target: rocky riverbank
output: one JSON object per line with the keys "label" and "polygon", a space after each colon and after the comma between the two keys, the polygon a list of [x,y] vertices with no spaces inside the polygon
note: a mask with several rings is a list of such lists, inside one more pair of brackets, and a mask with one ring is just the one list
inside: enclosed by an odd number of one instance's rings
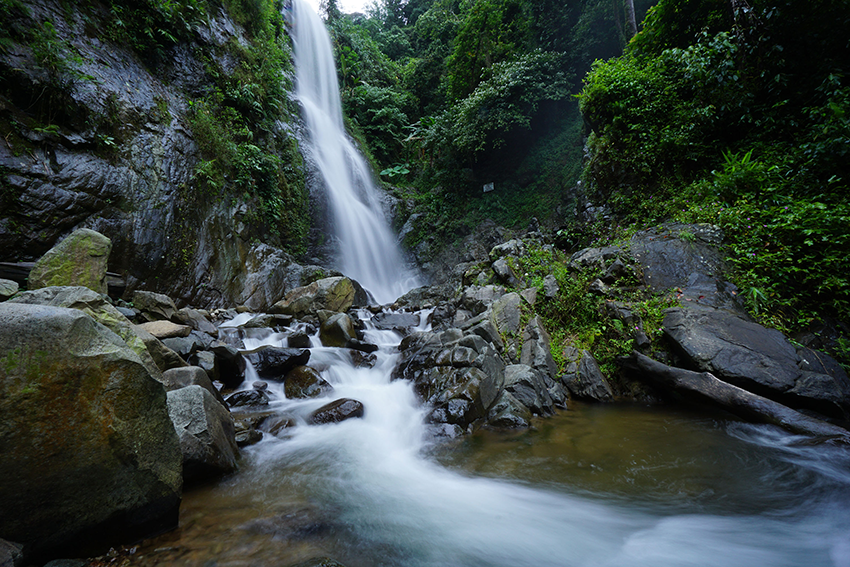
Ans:
{"label": "rocky riverbank", "polygon": [[[364,324],[398,332],[400,357],[392,378],[412,381],[437,435],[456,436],[480,428],[528,428],[532,418],[567,409],[572,398],[602,402],[684,400],[714,404],[746,420],[771,423],[822,441],[849,441],[850,383],[842,367],[827,355],[790,342],[778,332],[759,325],[744,310],[733,286],[723,279],[719,230],[707,225],[667,225],[638,233],[627,244],[577,251],[565,265],[544,266],[534,276],[521,270],[524,260],[551,247],[534,231],[478,252],[455,267],[444,284],[413,290],[389,306],[370,306],[367,292],[349,278],[311,272],[261,314],[244,307],[208,310],[177,306],[168,296],[139,290],[121,299],[103,294],[109,241],[93,231],[76,232],[36,264],[27,291],[20,292],[12,282],[0,282],[5,301],[0,304],[0,412],[0,499],[3,503],[0,536],[8,542],[0,551],[4,565],[37,565],[53,557],[96,554],[114,545],[175,527],[183,488],[238,472],[240,449],[270,435],[285,436],[290,428],[359,418],[366,410],[361,401],[337,396],[310,360],[311,340],[338,350],[358,365],[374,365],[377,346],[365,340]],[[555,343],[546,307],[564,300],[563,273],[579,278],[594,277],[586,293],[600,301],[599,320],[616,322],[631,335],[634,352],[606,375],[591,352],[561,338]],[[637,309],[635,287],[642,292],[672,293],[659,333],[646,329]],[[304,415],[281,414],[273,408],[271,383],[283,383],[286,399],[311,398],[328,402]],[[283,346],[248,347],[256,333],[275,333]]]}

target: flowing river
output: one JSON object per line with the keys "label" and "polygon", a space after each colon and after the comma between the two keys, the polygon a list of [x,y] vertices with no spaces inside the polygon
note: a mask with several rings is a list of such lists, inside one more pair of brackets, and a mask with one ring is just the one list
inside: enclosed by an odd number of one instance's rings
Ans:
{"label": "flowing river", "polygon": [[[850,566],[850,450],[816,443],[771,427],[743,424],[720,414],[658,406],[576,404],[553,418],[537,420],[532,430],[513,432],[482,431],[459,439],[439,438],[424,422],[425,411],[407,381],[390,381],[399,334],[371,329],[365,338],[381,347],[375,368],[354,368],[345,349],[324,348],[314,337],[311,362],[335,388],[332,399],[287,400],[278,385],[271,384],[274,409],[301,414],[343,395],[364,402],[365,417],[321,426],[299,425],[246,449],[239,474],[222,482],[185,493],[179,530],[144,543],[133,564],[158,565],[269,567],[291,565],[316,556],[330,556],[350,567],[690,566],[745,567]],[[251,330],[250,344],[279,344],[284,334]]]}
{"label": "flowing river", "polygon": [[[346,349],[324,348],[314,336],[310,362],[334,388],[333,398],[287,400],[280,384],[269,384],[273,409],[301,416],[335,398],[348,397],[364,403],[364,417],[320,426],[297,425],[244,450],[240,471],[228,479],[185,493],[178,530],[143,543],[133,556],[132,565],[177,565],[193,567],[282,567],[325,555],[352,567],[821,567],[850,567],[850,449],[818,443],[771,427],[743,424],[722,413],[659,406],[576,404],[552,418],[537,420],[532,429],[514,432],[481,431],[458,439],[441,438],[424,422],[427,413],[408,382],[389,379],[398,355],[399,333],[369,328],[365,340],[380,346],[374,368],[355,367]],[[302,0],[293,0],[291,24],[296,51],[298,94],[311,137],[309,150],[321,172],[333,210],[342,271],[362,283],[381,304],[391,301],[418,283],[416,273],[403,267],[402,256],[383,216],[369,170],[344,134],[330,43],[321,21]],[[247,349],[263,344],[283,346],[287,332],[241,329],[235,320],[227,332],[239,335]],[[362,312],[368,328],[370,313]]]}

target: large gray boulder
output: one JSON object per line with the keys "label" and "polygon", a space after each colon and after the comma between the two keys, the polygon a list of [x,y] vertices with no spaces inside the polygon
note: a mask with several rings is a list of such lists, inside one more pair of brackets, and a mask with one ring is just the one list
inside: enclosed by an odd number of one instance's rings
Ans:
{"label": "large gray boulder", "polygon": [[675,308],[667,311],[663,324],[665,333],[684,362],[685,366],[699,371],[710,372],[719,379],[749,391],[794,407],[806,408],[843,418],[850,414],[850,386],[845,375],[832,375],[801,368],[802,361],[793,345],[778,331],[741,318],[728,311],[695,306],[691,308]]}
{"label": "large gray boulder", "polygon": [[19,285],[14,281],[6,279],[0,279],[0,301],[4,301],[15,295],[19,290]]}
{"label": "large gray boulder", "polygon": [[109,238],[93,230],[82,228],[74,231],[42,256],[35,264],[28,277],[28,289],[35,289],[51,286],[83,286],[102,294],[107,294],[106,270],[112,243]]}
{"label": "large gray boulder", "polygon": [[122,313],[109,302],[106,296],[83,286],[51,286],[22,293],[9,302],[16,303],[72,308],[85,313],[114,332],[138,355],[148,371],[158,381],[161,377],[161,368],[151,354],[145,336]]}
{"label": "large gray boulder", "polygon": [[148,534],[175,526],[182,488],[182,460],[178,440],[166,408],[166,395],[163,386],[152,377],[136,353],[120,337],[83,312],[75,309],[5,302],[0,305],[0,423],[0,500],[5,510],[18,512],[0,514],[0,535],[23,544],[34,554],[76,550],[78,545],[99,541],[110,545],[123,538]]}
{"label": "large gray boulder", "polygon": [[229,411],[206,389],[199,385],[193,385],[168,392],[168,413],[177,432],[183,457],[183,473],[186,480],[198,480],[232,472],[237,469],[237,461],[238,449],[236,444],[234,423]]}

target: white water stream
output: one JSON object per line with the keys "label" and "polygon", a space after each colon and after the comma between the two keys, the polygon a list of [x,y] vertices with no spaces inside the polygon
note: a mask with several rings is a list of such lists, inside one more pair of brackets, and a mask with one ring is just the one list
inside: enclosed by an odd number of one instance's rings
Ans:
{"label": "white water stream", "polygon": [[308,130],[312,153],[324,181],[332,210],[335,236],[339,244],[339,269],[356,280],[373,294],[379,304],[391,302],[407,291],[421,284],[413,269],[405,267],[398,244],[386,221],[369,166],[346,135],[343,123],[339,90],[330,39],[322,21],[305,0],[293,0],[291,26],[296,62],[296,92]]}
{"label": "white water stream", "polygon": [[[807,446],[803,440],[774,429],[674,414],[665,409],[588,407],[537,423],[537,429],[512,436],[477,434],[449,444],[434,437],[410,382],[390,380],[400,335],[368,328],[365,340],[380,346],[374,368],[355,368],[346,349],[324,348],[314,337],[310,362],[335,389],[329,398],[288,401],[280,384],[269,384],[273,409],[300,416],[340,396],[363,402],[364,417],[320,426],[299,425],[246,449],[241,473],[203,497],[185,503],[184,537],[196,532],[194,541],[150,553],[152,561],[176,549],[172,564],[270,567],[293,564],[315,555],[331,555],[349,567],[713,567],[850,567],[850,455],[845,447]],[[299,94],[313,138],[314,150],[335,204],[344,271],[362,282],[382,304],[393,300],[411,284],[371,192],[368,173],[342,132],[335,72],[321,22],[302,0],[293,1]],[[252,331],[244,346],[282,345],[286,334]],[[298,523],[305,505],[308,521]]]}

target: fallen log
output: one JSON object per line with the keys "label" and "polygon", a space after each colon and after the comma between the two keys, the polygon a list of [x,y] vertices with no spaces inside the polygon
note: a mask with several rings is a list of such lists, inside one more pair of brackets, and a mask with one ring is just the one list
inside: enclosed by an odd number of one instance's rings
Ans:
{"label": "fallen log", "polygon": [[718,406],[748,421],[777,425],[794,433],[824,437],[850,444],[850,431],[843,428],[806,415],[786,406],[722,381],[708,372],[696,372],[667,365],[654,360],[634,350],[631,356],[621,359],[624,367],[637,371],[653,382]]}

